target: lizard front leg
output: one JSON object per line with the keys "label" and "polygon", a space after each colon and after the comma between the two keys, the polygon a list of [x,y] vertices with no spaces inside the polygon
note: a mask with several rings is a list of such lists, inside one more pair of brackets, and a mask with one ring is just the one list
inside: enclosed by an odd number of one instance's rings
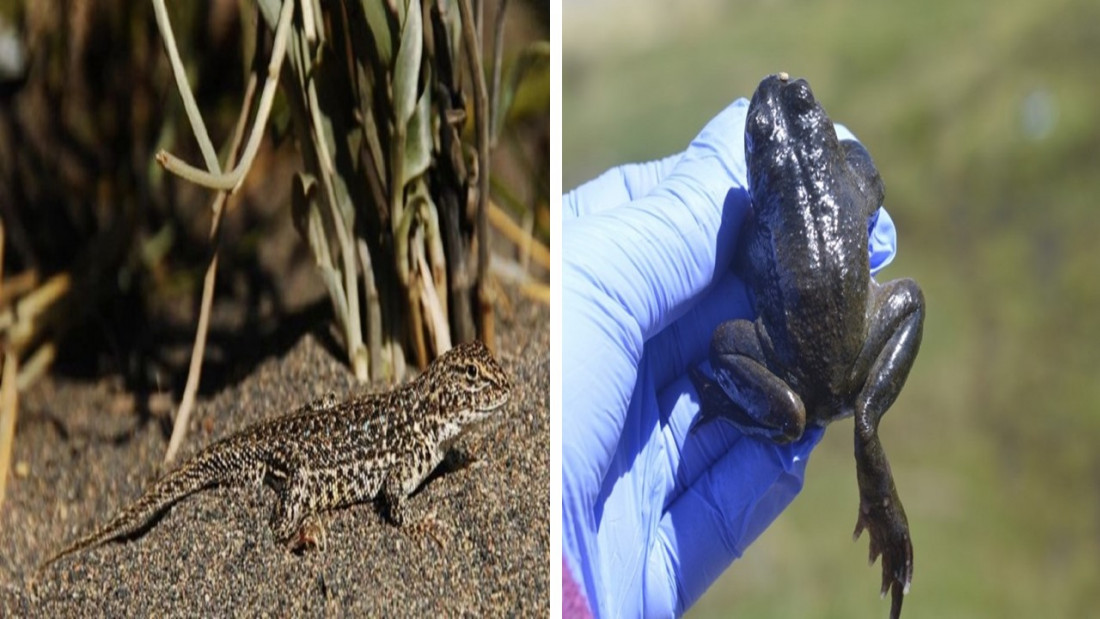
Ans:
{"label": "lizard front leg", "polygon": [[409,450],[397,465],[391,468],[387,473],[379,493],[381,499],[386,508],[387,515],[393,524],[400,526],[406,522],[407,516],[404,506],[405,499],[416,491],[429,475],[444,460],[445,450],[424,437],[410,442],[416,446]]}
{"label": "lizard front leg", "polygon": [[434,510],[423,516],[417,516],[410,525],[410,519],[405,506],[405,499],[412,493],[443,458],[443,454],[436,450],[424,453],[416,462],[392,470],[386,479],[379,494],[386,508],[386,512],[392,523],[400,527],[405,527],[406,532],[410,529],[420,534],[426,533],[442,548],[447,548],[446,539],[450,536],[440,531],[441,525],[436,519]]}

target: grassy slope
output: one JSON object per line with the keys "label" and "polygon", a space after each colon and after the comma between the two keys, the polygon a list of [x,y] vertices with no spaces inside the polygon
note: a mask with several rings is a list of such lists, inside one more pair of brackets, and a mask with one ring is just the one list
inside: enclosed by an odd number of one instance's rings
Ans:
{"label": "grassy slope", "polygon": [[[596,8],[567,4],[564,13],[563,173],[567,189],[616,163],[656,157],[680,150],[710,117],[737,96],[748,96],[763,75],[780,70],[807,77],[833,117],[848,124],[870,148],[887,183],[887,205],[900,227],[900,255],[884,277],[913,276],[925,290],[929,308],[923,349],[905,391],[884,422],[883,436],[913,528],[917,570],[905,617],[1086,616],[1100,599],[1100,408],[1100,287],[1095,272],[1100,221],[1093,212],[1100,195],[1100,107],[1096,104],[1095,62],[1100,46],[1100,9],[1085,2],[913,3],[907,6],[841,1],[809,6],[799,2],[737,3],[736,12],[718,3],[697,0],[677,14],[661,15],[659,6]],[[889,607],[877,597],[879,570],[866,568],[866,541],[849,542],[857,505],[849,421],[832,428],[811,462],[805,489],[793,505],[693,608],[693,616],[802,617],[882,617]]]}

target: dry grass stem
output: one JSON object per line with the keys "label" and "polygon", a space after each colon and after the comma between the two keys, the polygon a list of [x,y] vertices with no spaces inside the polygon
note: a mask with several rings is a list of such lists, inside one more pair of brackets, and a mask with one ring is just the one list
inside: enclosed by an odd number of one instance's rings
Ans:
{"label": "dry grass stem", "polygon": [[15,425],[18,409],[17,387],[18,373],[18,360],[17,355],[10,351],[4,351],[3,360],[2,378],[0,378],[0,505],[2,505],[6,490],[6,485],[10,464]]}
{"label": "dry grass stem", "polygon": [[520,248],[529,251],[531,259],[545,269],[550,270],[550,253],[547,247],[516,223],[512,219],[502,208],[490,201],[489,206],[489,220],[494,227],[509,240]]}
{"label": "dry grass stem", "polygon": [[[171,462],[175,457],[185,437],[190,416],[193,410],[201,377],[202,366],[216,279],[221,225],[230,191],[219,191],[211,205],[212,217],[210,236],[211,244],[211,258],[205,276],[198,323],[190,361],[187,380],[164,459],[165,463]],[[254,71],[250,76],[246,89],[243,106],[238,119],[227,160],[227,166],[232,166],[242,143],[246,122],[258,81]]]}
{"label": "dry grass stem", "polygon": [[488,244],[488,220],[487,205],[489,193],[489,137],[488,98],[482,60],[480,41],[476,31],[469,0],[459,0],[458,4],[461,12],[463,41],[469,65],[469,70],[474,85],[475,119],[477,135],[478,183],[476,233],[478,256],[477,292],[482,340],[493,350],[495,340],[492,295],[486,279],[489,269],[490,254]]}
{"label": "dry grass stem", "polygon": [[[256,115],[243,156],[231,172],[221,173],[215,160],[207,160],[208,172],[192,166],[164,150],[157,153],[156,159],[166,170],[194,183],[208,188],[236,192],[251,166],[263,136],[263,129],[270,113],[278,83],[278,78],[286,52],[294,4],[294,0],[285,0],[280,15],[264,85]],[[165,16],[168,33],[162,32],[167,46],[171,32]],[[200,115],[196,125],[206,131]],[[251,104],[242,106],[242,114],[246,114]],[[180,94],[191,89],[186,85]],[[164,0],[153,0],[162,6]],[[188,108],[189,116],[193,112]],[[194,118],[191,123],[196,126]]]}

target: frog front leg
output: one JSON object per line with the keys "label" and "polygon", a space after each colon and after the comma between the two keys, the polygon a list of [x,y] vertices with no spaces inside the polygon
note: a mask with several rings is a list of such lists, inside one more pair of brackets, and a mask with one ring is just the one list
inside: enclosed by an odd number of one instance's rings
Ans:
{"label": "frog front leg", "polygon": [[881,593],[892,592],[891,618],[899,617],[904,593],[908,592],[913,572],[913,553],[906,516],[896,490],[889,464],[877,433],[881,417],[896,399],[907,377],[920,345],[924,313],[924,298],[915,281],[904,279],[889,282],[881,286],[872,283],[869,333],[854,371],[856,378],[866,377],[857,397],[855,411],[855,455],[860,496],[860,508],[854,535],[857,539],[865,528],[870,536],[870,562],[882,555],[883,582]]}
{"label": "frog front leg", "polygon": [[697,369],[692,370],[691,378],[700,396],[701,414],[695,426],[717,419],[725,419],[746,434],[766,437],[777,443],[787,443],[802,436],[805,426],[806,415],[804,403],[788,384],[768,367],[764,351],[766,346],[770,346],[766,329],[760,321],[733,320],[720,324],[713,334],[710,350],[710,360],[715,379],[710,379]]}

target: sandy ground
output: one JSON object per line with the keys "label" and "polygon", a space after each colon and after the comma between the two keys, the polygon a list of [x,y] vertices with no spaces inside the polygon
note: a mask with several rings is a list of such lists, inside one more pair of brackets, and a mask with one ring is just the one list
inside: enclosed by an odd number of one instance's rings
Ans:
{"label": "sandy ground", "polygon": [[[218,488],[198,493],[176,504],[144,534],[70,556],[34,576],[37,563],[76,536],[105,521],[156,477],[167,440],[165,424],[134,403],[147,401],[121,391],[108,380],[91,383],[47,379],[23,396],[14,449],[15,470],[0,518],[0,616],[204,616],[221,615],[324,616],[429,615],[518,616],[547,615],[549,608],[549,315],[546,307],[520,302],[498,315],[498,356],[517,386],[499,421],[476,430],[456,446],[473,461],[434,476],[406,503],[412,524],[399,528],[385,521],[376,504],[362,504],[324,514],[328,548],[295,555],[275,543],[267,524],[275,493],[268,488]],[[312,335],[304,336],[284,357],[263,362],[246,378],[198,405],[182,457],[257,420],[279,415],[329,392],[346,395],[360,390],[342,363]]]}

